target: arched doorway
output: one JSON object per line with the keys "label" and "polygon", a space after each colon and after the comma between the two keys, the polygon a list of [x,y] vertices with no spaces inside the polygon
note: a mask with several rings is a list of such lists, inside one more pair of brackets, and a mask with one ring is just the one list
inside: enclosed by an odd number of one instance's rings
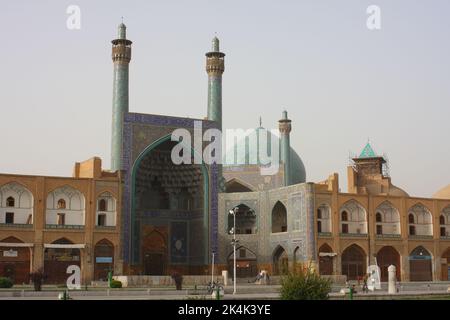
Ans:
{"label": "arched doorway", "polygon": [[442,277],[441,280],[444,281],[450,281],[450,248],[448,248],[441,257],[443,262],[441,266],[442,273]]}
{"label": "arched doorway", "polygon": [[114,266],[114,246],[109,240],[103,239],[96,244],[94,250],[95,259],[94,272],[94,279],[96,280],[107,281],[108,277],[108,273],[109,271],[113,272]]}
{"label": "arched doorway", "polygon": [[388,282],[388,267],[393,264],[396,268],[396,277],[399,282],[401,278],[400,263],[400,256],[397,250],[391,246],[385,246],[380,249],[377,254],[377,263],[380,268],[381,272],[381,282]]}
{"label": "arched doorway", "polygon": [[319,274],[322,275],[332,275],[333,273],[333,258],[331,255],[333,252],[332,248],[327,244],[323,244],[319,249]]}
{"label": "arched doorway", "polygon": [[[258,273],[257,266],[257,258],[255,254],[250,250],[242,246],[236,249],[236,278],[255,278]],[[234,273],[234,256],[233,251],[228,255],[228,270],[230,276],[233,277]]]}
{"label": "arched doorway", "polygon": [[143,270],[145,275],[163,275],[166,273],[167,261],[167,242],[165,234],[156,230],[154,230],[145,235],[144,235],[142,251],[143,263]]}
{"label": "arched doorway", "polygon": [[285,206],[279,201],[278,200],[272,210],[272,233],[286,232],[287,230],[287,211]]}
{"label": "arched doorway", "polygon": [[[80,249],[76,248],[71,248],[70,245],[74,243],[64,237],[53,242],[52,244],[57,245],[62,245],[61,247],[57,246],[46,248],[44,252],[44,272],[46,276],[45,283],[50,284],[57,284],[66,283],[66,281],[69,276],[66,272],[67,272],[67,267],[71,265],[76,265],[81,267],[80,258]],[[68,245],[65,248],[64,245]]]}
{"label": "arched doorway", "polygon": [[[180,145],[176,142],[171,140],[170,134],[156,141],[144,150],[133,165],[131,182],[132,186],[131,231],[131,252],[132,264],[137,265],[147,274],[169,274],[173,269],[186,274],[197,274],[202,273],[209,260],[208,250],[209,246],[209,177],[208,170],[205,164],[175,164],[171,157],[173,148]],[[154,244],[150,245],[146,235],[147,231],[153,229],[157,230],[163,237]],[[156,248],[159,243],[162,247]],[[148,251],[149,245],[152,250]]]}
{"label": "arched doorway", "polygon": [[20,284],[29,282],[30,265],[30,250],[29,248],[13,246],[13,244],[18,243],[23,243],[22,241],[14,237],[9,237],[0,241],[3,243],[8,243],[12,245],[12,246],[1,246],[0,249],[2,254],[0,256],[0,277],[6,277],[11,279],[14,284]]}
{"label": "arched doorway", "polygon": [[278,246],[274,252],[273,257],[273,271],[275,275],[279,275],[288,273],[288,255],[284,248],[280,246]]}
{"label": "arched doorway", "polygon": [[347,276],[347,280],[354,280],[361,279],[367,271],[367,266],[366,255],[363,249],[357,245],[353,244],[345,249],[342,254],[342,274]]}
{"label": "arched doorway", "polygon": [[419,246],[412,251],[409,257],[410,267],[410,281],[432,281],[432,258],[430,253],[423,247]]}

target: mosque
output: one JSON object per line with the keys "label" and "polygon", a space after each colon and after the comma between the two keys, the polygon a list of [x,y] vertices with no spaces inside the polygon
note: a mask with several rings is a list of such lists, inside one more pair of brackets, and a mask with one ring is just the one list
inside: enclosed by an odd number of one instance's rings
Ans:
{"label": "mosque", "polygon": [[[47,284],[65,283],[67,266],[80,265],[83,283],[105,279],[110,270],[116,275],[169,275],[176,271],[186,275],[204,275],[210,273],[213,260],[216,272],[228,269],[232,274],[234,249],[231,243],[234,234],[239,242],[236,248],[238,278],[254,277],[261,268],[274,275],[283,273],[299,264],[312,263],[322,275],[343,276],[353,280],[363,276],[369,264],[377,264],[381,269],[382,282],[387,280],[387,267],[392,264],[397,267],[397,278],[401,281],[450,281],[450,185],[439,191],[431,198],[412,197],[391,182],[384,157],[376,154],[368,142],[359,155],[354,157],[347,169],[348,192],[340,192],[338,174],[334,173],[322,182],[307,182],[305,167],[299,155],[290,145],[292,123],[286,110],[280,115],[278,137],[260,126],[237,142],[226,154],[233,153],[234,159],[223,164],[215,163],[174,164],[171,160],[171,151],[176,144],[170,137],[175,129],[183,128],[194,134],[195,122],[200,122],[203,132],[209,129],[222,129],[222,78],[225,68],[225,54],[220,51],[219,40],[214,37],[211,51],[206,53],[206,70],[208,77],[208,95],[207,118],[201,119],[134,113],[129,111],[128,94],[132,42],[126,36],[126,27],[123,23],[119,25],[117,39],[112,41],[112,58],[114,67],[111,166],[109,170],[102,169],[101,159],[97,157],[75,164],[72,177],[61,177],[0,174],[0,275],[12,278],[16,284],[28,283],[30,272],[43,268]],[[280,169],[274,175],[261,175],[260,149],[267,142],[258,140],[255,149],[250,143],[252,133],[265,132],[270,141],[279,142]]]}

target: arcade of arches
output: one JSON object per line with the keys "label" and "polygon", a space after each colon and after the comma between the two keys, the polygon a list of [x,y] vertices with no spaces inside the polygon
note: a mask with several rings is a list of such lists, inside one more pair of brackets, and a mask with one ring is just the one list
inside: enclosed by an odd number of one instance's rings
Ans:
{"label": "arcade of arches", "polygon": [[[347,276],[348,280],[357,280],[363,277],[367,268],[367,257],[363,249],[356,244],[352,244],[344,250],[341,256],[341,262],[342,274]],[[432,256],[430,252],[422,246],[418,246],[408,255],[409,271],[409,281],[433,281],[432,266]],[[401,254],[393,246],[384,246],[377,251],[376,258],[376,262],[379,267],[381,272],[380,276],[382,282],[388,281],[388,267],[393,264],[396,268],[396,277],[398,281],[402,280]],[[336,255],[328,244],[324,243],[319,249],[318,259],[319,265],[319,273],[322,275],[330,275],[335,274],[333,263],[333,259]],[[436,276],[442,281],[450,281],[450,247],[441,255],[441,274]]]}

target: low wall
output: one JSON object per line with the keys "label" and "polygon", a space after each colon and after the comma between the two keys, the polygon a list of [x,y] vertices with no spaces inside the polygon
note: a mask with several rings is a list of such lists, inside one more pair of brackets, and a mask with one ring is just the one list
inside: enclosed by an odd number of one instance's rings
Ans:
{"label": "low wall", "polygon": [[[117,280],[122,282],[122,287],[137,287],[160,286],[176,286],[171,276],[138,276],[132,275],[130,276],[113,276],[113,279]],[[183,278],[183,285],[207,285],[211,280],[211,276],[205,275],[197,275],[199,276],[191,275],[184,275]],[[223,276],[215,276],[213,280],[223,283]]]}

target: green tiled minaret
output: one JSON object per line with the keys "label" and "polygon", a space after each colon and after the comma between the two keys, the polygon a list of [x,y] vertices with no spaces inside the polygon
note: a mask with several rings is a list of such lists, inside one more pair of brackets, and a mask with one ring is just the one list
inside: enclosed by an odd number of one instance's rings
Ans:
{"label": "green tiled minaret", "polygon": [[212,51],[207,53],[206,54],[206,70],[208,74],[208,105],[207,116],[208,120],[212,120],[217,122],[222,130],[222,75],[224,71],[224,59],[225,53],[220,52],[219,45],[219,39],[215,36],[212,41]]}
{"label": "green tiled minaret", "polygon": [[[206,69],[208,76],[208,98],[207,119],[218,123],[220,130],[222,130],[222,75],[224,71],[224,60],[225,54],[220,51],[218,38],[214,37],[212,41],[212,50],[206,54]],[[219,163],[218,170],[219,183],[218,187],[221,192],[225,191],[225,180],[222,174],[222,165]]]}
{"label": "green tiled minaret", "polygon": [[292,184],[291,160],[290,149],[290,143],[291,121],[288,117],[286,110],[282,112],[282,118],[279,122],[280,140],[280,144],[281,154],[280,159],[284,166],[284,183],[286,187]]}
{"label": "green tiled minaret", "polygon": [[118,27],[118,38],[112,41],[112,58],[114,65],[113,96],[112,125],[111,148],[111,170],[115,171],[121,169],[122,145],[122,133],[123,117],[125,113],[129,111],[129,65],[131,58],[131,47],[132,41],[126,39],[126,27],[122,22]]}

